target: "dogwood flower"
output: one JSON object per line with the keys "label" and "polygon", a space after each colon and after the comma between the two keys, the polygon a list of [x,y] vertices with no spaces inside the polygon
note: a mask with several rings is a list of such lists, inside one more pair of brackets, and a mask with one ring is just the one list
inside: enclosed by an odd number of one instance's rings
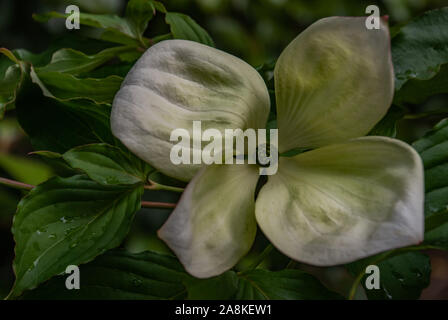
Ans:
{"label": "dogwood flower", "polygon": [[183,40],[170,40],[159,43],[147,50],[126,77],[113,103],[111,122],[113,132],[130,150],[165,174],[189,182],[176,208],[159,231],[159,235],[175,253],[190,274],[200,278],[215,276],[233,267],[251,249],[258,225],[276,248],[292,259],[317,266],[326,266],[343,264],[390,249],[418,243],[423,240],[423,168],[418,154],[405,142],[385,137],[365,136],[386,113],[393,99],[394,81],[388,28],[382,21],[380,30],[367,30],[363,17],[331,17],[317,21],[292,41],[279,58],[274,71],[279,145],[279,154],[299,148],[312,149],[294,156],[280,157],[277,174],[270,176],[255,200],[255,191],[259,176],[257,166],[245,164],[200,166],[189,164],[176,165],[168,161],[171,147],[170,134],[175,128],[191,128],[192,120],[200,120],[205,128],[230,129],[265,128],[271,103],[263,78],[252,67],[236,57],[205,45]]}

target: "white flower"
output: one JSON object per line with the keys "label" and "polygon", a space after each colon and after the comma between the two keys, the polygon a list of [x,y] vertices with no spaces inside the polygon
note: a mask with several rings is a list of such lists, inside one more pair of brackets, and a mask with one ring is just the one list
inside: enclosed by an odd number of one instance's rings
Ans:
{"label": "white flower", "polygon": [[191,165],[175,165],[168,161],[172,144],[169,140],[171,130],[178,128],[191,128],[192,120],[201,120],[204,128],[231,129],[264,128],[268,117],[270,103],[267,89],[261,77],[252,67],[234,56],[194,42],[179,40],[164,41],[150,48],[130,71],[114,101],[111,120],[113,133],[133,152],[165,174],[186,181],[192,178],[177,207],[159,232],[159,236],[168,244],[191,274],[202,278],[217,275],[234,266],[249,250],[255,238],[257,223],[275,247],[293,259],[314,265],[325,266],[347,263],[385,250],[418,243],[423,240],[423,168],[418,154],[408,145],[400,141],[384,137],[364,137],[387,112],[393,97],[393,73],[388,28],[382,23],[380,30],[367,30],[364,18],[331,17],[317,21],[292,41],[279,58],[275,70],[275,84],[280,153],[300,147],[314,149],[294,156],[280,158],[277,174],[269,177],[255,201],[254,193],[259,176],[255,165],[214,165],[202,167]]}

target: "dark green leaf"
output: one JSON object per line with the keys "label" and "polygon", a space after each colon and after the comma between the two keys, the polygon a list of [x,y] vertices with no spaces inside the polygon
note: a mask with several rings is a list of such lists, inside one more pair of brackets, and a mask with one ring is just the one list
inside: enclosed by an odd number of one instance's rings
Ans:
{"label": "dark green leaf", "polygon": [[330,291],[325,287],[315,278],[311,275],[299,270],[290,270],[286,269],[281,271],[273,272],[261,269],[257,269],[252,271],[241,274],[239,278],[238,290],[234,299],[255,300],[262,300],[266,299],[279,300],[290,300],[341,299],[342,297],[335,293]]}
{"label": "dark green leaf", "polygon": [[286,299],[291,300],[328,299],[341,299],[342,297],[335,293],[330,291],[311,275],[299,270],[284,270],[274,272],[260,269],[237,274],[233,271],[229,271],[219,276],[207,279],[202,279],[188,278],[184,281],[188,292],[188,299],[221,300],[228,299],[247,300]]}
{"label": "dark green leaf", "polygon": [[420,297],[422,290],[428,286],[430,281],[431,267],[430,260],[428,256],[419,252],[406,252],[395,255],[390,255],[390,253],[384,253],[355,262],[349,265],[349,270],[355,275],[365,272],[366,267],[371,264],[378,266],[380,273],[380,289],[368,289],[365,287],[366,279],[368,275],[364,275],[360,281],[363,286],[368,299],[377,300],[404,300],[417,299]]}
{"label": "dark green leaf", "polygon": [[40,86],[44,95],[62,101],[66,101],[80,99],[87,99],[99,104],[103,103],[107,104],[111,104],[116,93],[119,89],[124,78],[117,76],[110,76],[102,79],[86,78],[78,78],[70,74],[53,71],[43,71],[32,68],[30,75],[33,82]]}
{"label": "dark green leaf", "polygon": [[0,54],[4,55],[5,56],[11,61],[16,64],[20,63],[19,62],[19,61],[13,53],[9,50],[5,48],[0,48]]}
{"label": "dark green leaf", "polygon": [[414,143],[413,146],[420,154],[422,158],[425,170],[425,190],[426,194],[425,205],[425,213],[427,217],[446,209],[448,205],[448,125],[448,119],[445,119],[436,125],[434,129],[427,134],[422,138]]}
{"label": "dark green leaf", "polygon": [[238,278],[235,272],[229,271],[221,275],[207,279],[187,278],[185,281],[188,293],[188,299],[193,300],[199,300],[203,299],[208,300],[217,300],[232,299],[235,295],[238,288]]}
{"label": "dark green leaf", "polygon": [[[434,95],[440,94],[444,94],[448,93],[448,64],[446,64],[441,66],[440,71],[433,77],[428,80],[412,79],[408,80],[403,86],[396,94],[394,101],[398,104],[408,103],[415,104],[419,104],[425,102],[429,98]],[[447,112],[448,115],[448,109]]]}
{"label": "dark green leaf", "polygon": [[107,253],[91,262],[80,267],[81,273],[81,290],[66,290],[64,281],[66,277],[62,276],[54,278],[47,283],[34,290],[25,293],[23,299],[173,299],[212,300],[233,299],[256,300],[273,299],[340,299],[341,297],[322,286],[319,281],[310,275],[298,270],[285,270],[278,272],[273,272],[258,269],[239,275],[232,271],[207,279],[196,279],[186,273],[178,261],[173,257],[151,252],[132,254],[116,250]]}
{"label": "dark green leaf", "polygon": [[[10,59],[5,55],[4,54],[0,54],[0,75],[2,75],[3,76],[8,68],[12,65],[16,64],[15,62]],[[4,47],[3,49],[5,49]]]}
{"label": "dark green leaf", "polygon": [[69,48],[73,50],[80,51],[87,55],[95,55],[108,48],[114,48],[115,44],[114,44],[96,39],[90,39],[80,35],[79,33],[64,33],[64,35],[52,41],[49,46],[45,51],[36,54],[23,49],[13,50],[14,54],[22,61],[32,64],[34,68],[42,67],[50,63],[52,57],[55,52],[62,49]]}
{"label": "dark green leaf", "polygon": [[445,8],[429,11],[402,27],[392,40],[392,50],[393,62],[396,79],[396,90],[400,90],[405,83],[411,79],[427,80],[433,78],[440,70],[441,65],[448,63],[448,7]]}
{"label": "dark green leaf", "polygon": [[128,185],[139,183],[144,183],[151,168],[139,159],[131,155],[127,155],[118,148],[105,144],[92,144],[74,148],[64,154],[63,157],[71,167],[83,170],[91,179],[105,185],[121,184]]}
{"label": "dark green leaf", "polygon": [[93,78],[104,78],[113,75],[119,76],[124,78],[132,67],[134,63],[127,63],[124,62],[122,63],[107,65],[105,65],[94,70],[88,73],[87,76]]}
{"label": "dark green leaf", "polygon": [[380,122],[376,124],[374,128],[370,131],[369,135],[374,136],[386,136],[390,137],[395,138],[397,133],[397,124],[398,120],[402,119],[404,115],[404,111],[398,107],[392,106],[387,113]]}
{"label": "dark green leaf", "polygon": [[35,71],[39,74],[43,72],[54,72],[67,73],[77,75],[91,71],[113,58],[125,52],[136,51],[136,48],[132,46],[120,46],[118,47],[108,48],[96,54],[91,55],[87,55],[79,51],[71,49],[60,49],[53,54],[49,64],[43,67],[35,68]]}
{"label": "dark green leaf", "polygon": [[422,158],[425,170],[425,208],[426,222],[425,243],[429,245],[440,246],[448,249],[448,153],[448,119],[445,119],[436,125],[434,129],[413,144],[414,148],[419,152]]}
{"label": "dark green leaf", "polygon": [[18,119],[21,126],[30,138],[31,142],[36,150],[44,150],[62,153],[74,147],[92,143],[105,142],[111,144],[115,144],[115,140],[111,133],[110,124],[110,106],[102,104],[98,105],[86,100],[69,101],[63,102],[50,98],[44,97],[41,90],[35,85],[32,84],[25,89],[23,94],[19,95],[16,105]]}
{"label": "dark green leaf", "polygon": [[22,61],[28,62],[34,66],[42,66],[48,63],[49,63],[53,51],[50,47],[49,49],[39,54],[35,54],[27,50],[23,49],[17,49],[13,51],[15,55],[16,56]]}
{"label": "dark green leaf", "polygon": [[69,177],[78,174],[82,173],[82,172],[69,166],[66,161],[62,158],[62,154],[54,152],[48,151],[37,151],[29,153],[38,157],[43,160],[46,164],[50,166],[57,176],[65,177]]}
{"label": "dark green leaf", "polygon": [[137,254],[132,254],[119,250],[114,250],[104,254],[88,264],[80,266],[81,285],[79,290],[67,290],[65,286],[66,276],[60,276],[53,279],[36,289],[25,293],[23,299],[59,299],[63,300],[72,299],[118,299],[122,300],[131,299],[181,299],[186,297],[186,289],[182,282],[188,276],[176,258],[153,252],[145,252]]}
{"label": "dark green leaf", "polygon": [[143,189],[141,185],[136,187],[122,186],[106,186],[90,180],[84,176],[76,176],[69,178],[63,178],[55,177],[35,188],[19,203],[12,230],[16,244],[14,266],[16,281],[10,295],[10,299],[19,296],[23,291],[34,288],[39,284],[64,271],[68,265],[86,263],[105,251],[119,245],[128,232],[135,213],[139,209]]}
{"label": "dark green leaf", "polygon": [[2,119],[6,110],[14,108],[14,103],[17,97],[17,95],[23,81],[26,68],[25,64],[17,59],[15,55],[9,50],[5,48],[0,48],[0,55],[1,55],[9,60],[7,64],[3,63],[5,69],[5,73],[0,75],[0,120]]}
{"label": "dark green leaf", "polygon": [[0,120],[2,119],[6,110],[9,106],[13,106],[16,99],[17,93],[23,78],[23,71],[19,65],[15,64],[8,67],[4,75],[0,80]]}
{"label": "dark green leaf", "polygon": [[166,12],[166,10],[162,3],[157,1],[149,0],[130,0],[126,8],[126,18],[131,24],[134,27],[135,33],[142,36],[147,27],[148,23],[156,13],[156,9],[161,12]]}
{"label": "dark green leaf", "polygon": [[180,13],[176,13],[168,12],[166,15],[166,23],[170,25],[171,31],[175,39],[181,39],[194,41],[207,45],[214,47],[214,43],[212,39],[205,29],[200,26],[190,17],[186,15]]}

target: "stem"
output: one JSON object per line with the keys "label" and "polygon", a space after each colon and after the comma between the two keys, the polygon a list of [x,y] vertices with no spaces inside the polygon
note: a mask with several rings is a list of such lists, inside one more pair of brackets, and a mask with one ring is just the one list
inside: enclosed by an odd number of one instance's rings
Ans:
{"label": "stem", "polygon": [[171,209],[176,207],[176,205],[175,203],[157,202],[146,201],[142,201],[141,204],[142,207],[147,208],[162,208]]}
{"label": "stem", "polygon": [[150,185],[145,185],[144,188],[148,190],[163,190],[181,193],[184,191],[184,188],[169,186],[163,185],[155,182],[151,180],[147,180],[150,182]]}
{"label": "stem", "polygon": [[151,43],[151,39],[149,39],[145,38],[140,35],[138,38],[139,43],[143,48],[145,51],[149,46],[153,45]]}
{"label": "stem", "polygon": [[[28,184],[5,178],[0,177],[0,185],[3,185],[14,188],[28,191],[34,188],[35,186]],[[175,203],[158,202],[142,201],[140,206],[147,208],[165,208],[169,209],[177,207]]]}
{"label": "stem", "polygon": [[255,260],[248,268],[248,272],[249,270],[253,270],[261,264],[264,260],[271,252],[273,249],[274,248],[272,244],[269,244],[260,254]]}
{"label": "stem", "polygon": [[0,185],[3,185],[17,189],[24,190],[28,191],[34,188],[35,186],[12,180],[5,178],[0,177]]}
{"label": "stem", "polygon": [[358,288],[360,282],[365,273],[366,272],[362,272],[358,274],[358,275],[354,281],[352,285],[349,293],[348,300],[353,300]]}

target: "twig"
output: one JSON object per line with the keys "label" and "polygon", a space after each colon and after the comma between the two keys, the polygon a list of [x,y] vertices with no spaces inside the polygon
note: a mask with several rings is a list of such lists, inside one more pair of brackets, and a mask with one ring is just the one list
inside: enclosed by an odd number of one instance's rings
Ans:
{"label": "twig", "polygon": [[[0,185],[3,185],[14,188],[28,191],[34,188],[36,186],[28,184],[9,179],[0,177]],[[141,206],[145,208],[164,208],[171,209],[176,207],[176,203],[157,202],[145,201],[141,201]]]}
{"label": "twig", "polygon": [[17,189],[26,190],[28,191],[34,188],[35,186],[28,184],[20,182],[5,178],[0,177],[0,184],[3,185]]}
{"label": "twig", "polygon": [[146,201],[142,201],[141,204],[142,207],[147,208],[165,208],[169,209],[177,207],[175,203],[157,202]]}

